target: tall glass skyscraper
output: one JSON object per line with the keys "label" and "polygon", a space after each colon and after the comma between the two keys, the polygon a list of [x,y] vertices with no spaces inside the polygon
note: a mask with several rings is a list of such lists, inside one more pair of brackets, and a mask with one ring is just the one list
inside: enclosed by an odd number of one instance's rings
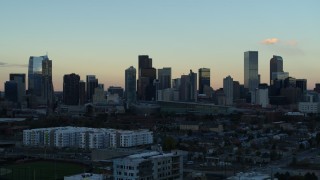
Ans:
{"label": "tall glass skyscraper", "polygon": [[258,51],[246,51],[248,52],[244,52],[244,87],[249,89],[249,91],[253,91],[257,88],[258,88],[259,83],[258,70]]}
{"label": "tall glass skyscraper", "polygon": [[210,87],[210,69],[208,68],[200,68],[199,71],[199,94],[204,94],[204,87],[206,86]]}
{"label": "tall glass skyscraper", "polygon": [[28,75],[28,93],[31,95],[37,96],[41,96],[42,82],[42,61],[49,59],[48,56],[41,56],[35,57],[37,56],[32,56],[29,58]]}
{"label": "tall glass skyscraper", "polygon": [[128,108],[130,104],[136,101],[136,81],[136,69],[132,66],[125,70],[125,97],[127,101],[127,106]]}
{"label": "tall glass skyscraper", "polygon": [[49,60],[48,56],[47,55],[45,56],[32,56],[29,58],[28,77],[28,92],[32,97],[36,97],[35,101],[35,105],[40,105],[38,104],[46,105],[50,108],[53,104],[54,92],[52,80],[52,60]]}

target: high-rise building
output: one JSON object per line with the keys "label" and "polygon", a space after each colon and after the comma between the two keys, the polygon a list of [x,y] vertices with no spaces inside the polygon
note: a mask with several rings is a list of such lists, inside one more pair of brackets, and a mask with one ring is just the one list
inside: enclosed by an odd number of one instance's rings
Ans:
{"label": "high-rise building", "polygon": [[41,104],[43,105],[47,105],[47,107],[52,107],[54,99],[54,90],[52,80],[52,60],[49,60],[48,56],[41,56],[37,57],[32,55],[29,59],[28,74],[28,94],[35,98],[31,100],[35,103],[32,105],[37,105]]}
{"label": "high-rise building", "polygon": [[139,63],[138,66],[139,70],[141,69],[145,69],[152,68],[152,59],[148,57],[150,56],[146,55],[139,55],[138,58]]}
{"label": "high-rise building", "polygon": [[42,97],[44,101],[47,105],[49,108],[49,106],[51,107],[53,103],[54,93],[52,78],[52,60],[46,59],[42,61]]}
{"label": "high-rise building", "polygon": [[86,90],[87,96],[87,100],[88,102],[92,102],[92,97],[94,93],[95,88],[99,87],[98,86],[98,80],[95,75],[87,75],[86,78],[86,83],[87,87]]}
{"label": "high-rise building", "polygon": [[32,56],[29,58],[28,75],[28,92],[30,95],[37,96],[41,96],[42,94],[42,62],[49,59],[48,56],[43,56],[35,57],[37,56]]}
{"label": "high-rise building", "polygon": [[315,91],[319,93],[320,93],[320,83],[316,83],[315,86],[314,91]]}
{"label": "high-rise building", "polygon": [[223,89],[226,99],[226,105],[232,105],[233,103],[233,78],[231,76],[227,76],[227,77],[223,79]]}
{"label": "high-rise building", "polygon": [[138,57],[139,63],[138,75],[137,89],[138,99],[141,100],[148,101],[155,100],[156,94],[156,89],[153,83],[156,78],[156,69],[152,67],[152,59],[147,55],[141,55]]}
{"label": "high-rise building", "polygon": [[306,91],[307,91],[307,79],[296,79],[296,87],[301,89],[301,91],[302,93]]}
{"label": "high-rise building", "polygon": [[11,73],[10,76],[10,81],[15,81],[17,84],[18,88],[17,99],[17,100],[20,104],[23,101],[26,94],[26,74],[21,74]]}
{"label": "high-rise building", "polygon": [[273,74],[273,73],[282,72],[283,72],[283,60],[281,56],[278,56],[274,55],[273,58],[270,59],[270,85],[272,84],[272,80],[275,80],[272,78]]}
{"label": "high-rise building", "polygon": [[80,81],[79,84],[79,103],[80,105],[84,105],[86,101],[86,89],[85,91],[86,87],[86,83],[84,81]]}
{"label": "high-rise building", "polygon": [[18,102],[18,83],[14,81],[6,81],[5,84],[5,99],[12,102]]}
{"label": "high-rise building", "polygon": [[241,98],[240,83],[237,81],[233,81],[233,99],[236,100],[240,99]]}
{"label": "high-rise building", "polygon": [[64,75],[63,82],[63,101],[65,105],[78,105],[80,97],[79,99],[80,87],[79,89],[80,76],[74,73],[66,75]]}
{"label": "high-rise building", "polygon": [[132,103],[136,101],[136,69],[132,66],[129,67],[129,68],[125,70],[125,97],[127,102],[127,106],[128,106]]}
{"label": "high-rise building", "polygon": [[171,88],[171,68],[169,67],[165,67],[161,69],[158,69],[158,74],[159,86],[158,90],[167,89],[167,88]]}
{"label": "high-rise building", "polygon": [[192,70],[191,69],[189,75],[183,75],[181,76],[180,85],[180,91],[179,89],[180,99],[182,101],[197,101],[197,73],[192,72]]}
{"label": "high-rise building", "polygon": [[258,88],[259,83],[258,72],[258,51],[246,51],[248,52],[244,52],[244,86],[250,90],[248,91],[253,91],[257,88]]}
{"label": "high-rise building", "polygon": [[204,87],[206,86],[210,87],[210,69],[208,68],[200,68],[199,71],[199,94],[204,94]]}

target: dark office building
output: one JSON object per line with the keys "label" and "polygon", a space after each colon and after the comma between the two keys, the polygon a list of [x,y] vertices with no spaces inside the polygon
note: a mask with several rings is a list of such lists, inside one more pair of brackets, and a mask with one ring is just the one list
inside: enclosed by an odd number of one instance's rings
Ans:
{"label": "dark office building", "polygon": [[145,55],[141,55],[138,57],[139,63],[139,73],[137,85],[137,89],[138,99],[144,101],[148,101],[155,100],[156,94],[156,89],[154,83],[153,85],[155,78],[156,80],[156,69],[152,67],[152,59],[148,57],[150,56]]}
{"label": "dark office building", "polygon": [[150,56],[146,55],[139,55],[138,58],[139,63],[138,66],[139,70],[141,69],[145,69],[152,68],[152,59],[148,57]]}
{"label": "dark office building", "polygon": [[316,83],[315,86],[314,91],[315,91],[319,93],[320,93],[320,83]]}
{"label": "dark office building", "polygon": [[96,79],[95,75],[87,75],[86,80],[86,86],[87,86],[86,90],[87,96],[87,100],[88,102],[92,102],[92,98],[94,93],[95,88],[99,87],[98,86],[98,79]]}
{"label": "dark office building", "polygon": [[301,91],[302,93],[306,91],[307,89],[307,79],[296,79],[296,87],[301,89]]}
{"label": "dark office building", "polygon": [[6,81],[5,84],[5,99],[12,102],[18,102],[18,86],[17,82],[13,81]]}
{"label": "dark office building", "polygon": [[204,94],[204,87],[206,86],[210,87],[210,69],[208,68],[200,68],[199,71],[199,94]]}
{"label": "dark office building", "polygon": [[296,79],[292,77],[289,77],[285,79],[284,82],[284,88],[292,87],[296,87]]}
{"label": "dark office building", "polygon": [[78,105],[79,103],[79,88],[80,76],[76,74],[72,73],[73,74],[65,75],[64,74],[63,85],[63,103],[66,105]]}
{"label": "dark office building", "polygon": [[233,81],[233,99],[236,100],[240,99],[240,83],[237,81]]}
{"label": "dark office building", "polygon": [[272,81],[272,73],[279,72],[283,72],[283,60],[281,56],[278,56],[274,55],[272,59],[271,57],[270,64],[270,85],[273,83],[271,83]]}
{"label": "dark office building", "polygon": [[20,102],[20,103],[24,100],[26,93],[26,74],[21,74],[11,73],[10,76],[10,81],[15,81],[17,83],[18,89],[18,95],[17,93],[18,98],[18,102]]}
{"label": "dark office building", "polygon": [[86,89],[85,91],[86,87],[86,83],[84,81],[80,81],[79,84],[79,103],[80,105],[84,105],[86,101]]}
{"label": "dark office building", "polygon": [[180,95],[180,101],[182,101],[186,102],[191,101],[196,102],[197,100],[197,73],[193,73],[191,69],[189,75],[182,75],[181,78],[179,93]]}
{"label": "dark office building", "polygon": [[171,88],[171,68],[169,67],[164,67],[166,68],[158,69],[158,75],[159,85],[158,90],[161,90]]}

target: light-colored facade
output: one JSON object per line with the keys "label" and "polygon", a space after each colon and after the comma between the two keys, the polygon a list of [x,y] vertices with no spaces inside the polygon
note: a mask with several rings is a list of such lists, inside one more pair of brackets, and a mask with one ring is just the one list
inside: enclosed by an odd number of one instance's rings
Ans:
{"label": "light-colored facade", "polygon": [[265,108],[269,105],[269,100],[268,89],[259,89],[257,88],[252,94],[251,99],[252,103],[257,105],[261,105],[264,109]]}
{"label": "light-colored facade", "polygon": [[127,131],[111,129],[107,129],[101,128],[101,129],[81,127],[57,127],[55,128],[46,128],[26,130],[23,131],[23,144],[26,146],[45,146],[61,148],[71,147],[72,148],[95,149],[100,149],[110,147],[131,147],[153,143],[153,135],[151,131],[142,129],[134,131]]}
{"label": "light-colored facade", "polygon": [[298,108],[300,112],[307,114],[318,114],[320,113],[320,109],[319,94],[318,94],[314,92],[312,93],[307,93],[304,97],[304,101],[298,103]]}
{"label": "light-colored facade", "polygon": [[113,161],[114,179],[117,180],[143,180],[152,179],[165,180],[165,179],[182,180],[183,178],[183,167],[182,160],[183,162],[182,156],[177,153],[169,153],[165,154],[155,151],[150,152],[132,155],[124,158],[116,159]]}

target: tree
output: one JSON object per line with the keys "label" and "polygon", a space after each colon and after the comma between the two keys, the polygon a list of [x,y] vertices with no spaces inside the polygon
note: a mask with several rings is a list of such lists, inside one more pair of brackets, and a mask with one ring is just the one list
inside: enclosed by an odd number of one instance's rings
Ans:
{"label": "tree", "polygon": [[177,144],[174,139],[170,136],[166,136],[163,143],[163,150],[166,151],[170,151],[176,148],[176,144]]}
{"label": "tree", "polygon": [[320,133],[318,132],[316,136],[316,141],[318,146],[320,143]]}

